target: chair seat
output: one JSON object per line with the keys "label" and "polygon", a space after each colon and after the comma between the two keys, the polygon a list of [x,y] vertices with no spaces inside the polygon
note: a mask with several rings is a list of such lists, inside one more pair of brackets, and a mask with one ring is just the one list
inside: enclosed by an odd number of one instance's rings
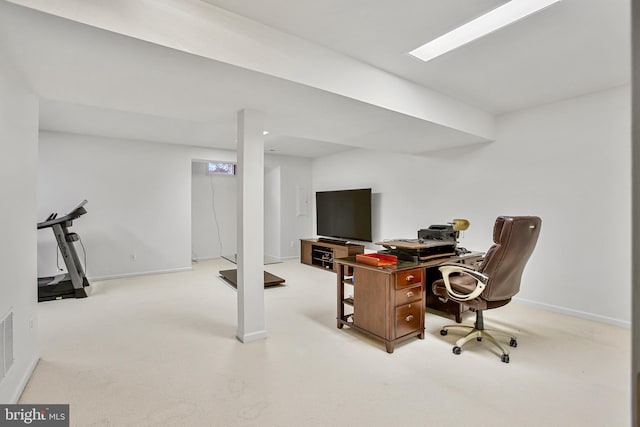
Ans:
{"label": "chair seat", "polygon": [[[476,280],[468,275],[456,275],[449,278],[453,290],[462,294],[467,294],[473,291],[476,286]],[[488,301],[484,299],[483,300],[482,295],[472,300],[466,301],[460,303],[475,310],[481,310],[497,308],[508,304],[511,300],[511,298],[495,301]],[[447,292],[444,282],[445,281],[441,279],[434,282],[432,286],[433,293],[437,296],[449,299],[456,301],[454,297],[453,299]]]}

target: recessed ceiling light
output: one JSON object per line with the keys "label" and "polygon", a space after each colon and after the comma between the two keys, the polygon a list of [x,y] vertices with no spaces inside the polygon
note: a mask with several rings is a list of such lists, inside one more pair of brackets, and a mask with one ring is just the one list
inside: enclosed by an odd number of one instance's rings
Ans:
{"label": "recessed ceiling light", "polygon": [[269,133],[269,131],[265,131],[267,130],[263,131],[263,135],[268,135]]}
{"label": "recessed ceiling light", "polygon": [[409,54],[418,58],[426,62],[452,50],[457,48],[506,26],[551,5],[561,0],[511,0],[503,5],[413,50]]}

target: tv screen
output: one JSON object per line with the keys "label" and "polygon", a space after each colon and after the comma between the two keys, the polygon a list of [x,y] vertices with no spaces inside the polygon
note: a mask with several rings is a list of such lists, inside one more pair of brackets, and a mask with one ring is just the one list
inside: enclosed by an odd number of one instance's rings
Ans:
{"label": "tv screen", "polygon": [[360,189],[333,191],[324,191],[316,192],[316,207],[317,235],[349,240],[372,241],[371,228],[371,188],[366,189]]}

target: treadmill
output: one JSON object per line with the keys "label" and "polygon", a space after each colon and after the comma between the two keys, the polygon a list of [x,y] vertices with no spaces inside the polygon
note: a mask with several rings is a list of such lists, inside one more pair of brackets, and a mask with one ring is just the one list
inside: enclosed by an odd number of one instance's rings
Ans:
{"label": "treadmill", "polygon": [[44,221],[37,224],[37,229],[51,228],[55,236],[57,244],[67,269],[67,273],[60,274],[55,276],[38,278],[38,302],[54,300],[66,298],[86,298],[87,294],[84,288],[90,285],[85,275],[85,273],[73,243],[79,240],[79,236],[75,233],[69,231],[69,227],[71,227],[74,220],[87,213],[84,207],[88,200],[84,200],[64,217],[57,218],[57,213],[53,213]]}

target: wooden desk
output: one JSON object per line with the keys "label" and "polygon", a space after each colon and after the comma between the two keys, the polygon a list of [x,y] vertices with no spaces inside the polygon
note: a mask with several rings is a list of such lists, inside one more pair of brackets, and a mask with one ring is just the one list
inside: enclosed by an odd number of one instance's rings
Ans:
{"label": "wooden desk", "polygon": [[[465,262],[472,259],[478,259],[482,254],[473,254],[465,256],[449,256],[421,262],[404,261],[400,260],[396,265],[387,267],[377,267],[356,262],[355,256],[334,260],[337,276],[337,326],[340,330],[346,325],[385,343],[386,351],[393,354],[396,343],[416,337],[424,340],[424,328],[425,308],[427,304],[427,296],[430,291],[431,282],[427,282],[428,278],[434,278],[432,271],[445,262]],[[345,285],[353,285],[353,296],[345,296]],[[455,302],[458,311],[460,306]]]}
{"label": "wooden desk", "polygon": [[375,244],[389,248],[396,248],[412,250],[431,249],[440,247],[451,248],[453,253],[454,251],[456,243],[452,241],[448,241],[428,239],[403,239],[401,240],[389,240],[375,243]]}

